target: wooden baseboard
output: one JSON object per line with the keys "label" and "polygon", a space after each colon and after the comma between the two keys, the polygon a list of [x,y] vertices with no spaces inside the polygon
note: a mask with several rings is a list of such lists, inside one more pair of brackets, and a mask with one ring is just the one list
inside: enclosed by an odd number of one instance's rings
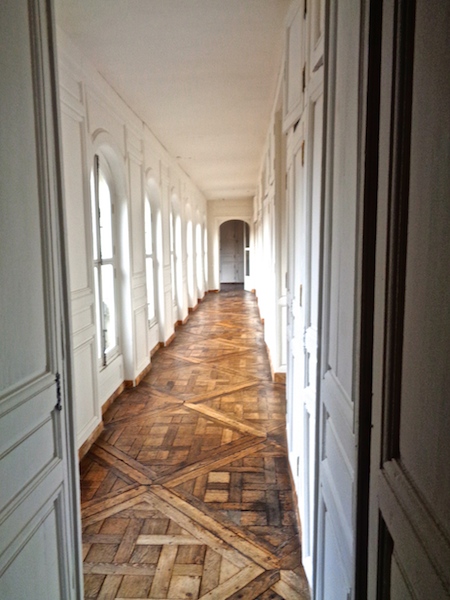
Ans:
{"label": "wooden baseboard", "polygon": [[212,290],[208,290],[208,293],[219,293],[219,289],[210,289]]}
{"label": "wooden baseboard", "polygon": [[175,338],[176,336],[175,332],[164,342],[163,346],[166,347],[168,347],[172,342]]}
{"label": "wooden baseboard", "polygon": [[[89,450],[93,444],[102,432],[104,428],[103,419],[78,450],[78,457],[80,461]],[[103,404],[101,409],[102,415],[102,419],[106,412],[116,399],[121,395],[124,390],[126,386],[126,382],[123,382]]]}
{"label": "wooden baseboard", "polygon": [[126,388],[132,388],[138,386],[139,384],[142,380],[148,373],[151,369],[152,365],[150,362],[142,371],[142,372],[138,374],[134,380],[126,380],[125,379],[124,384]]}
{"label": "wooden baseboard", "polygon": [[150,371],[152,367],[152,365],[150,362],[136,378],[135,386],[139,385],[139,384],[143,379]]}
{"label": "wooden baseboard", "polygon": [[290,481],[292,493],[292,499],[294,508],[294,512],[297,524],[299,537],[300,539],[300,543],[301,545],[302,533],[302,526],[300,517],[298,496],[296,490],[290,462],[287,460],[288,466],[288,473]]}
{"label": "wooden baseboard", "polygon": [[266,350],[269,361],[271,376],[273,383],[286,384],[286,373],[284,372],[278,372],[274,370],[273,364],[271,356],[270,350],[267,344],[265,344],[266,348]]}
{"label": "wooden baseboard", "polygon": [[104,428],[104,424],[102,420],[78,450],[78,460],[81,461],[83,457],[87,454],[93,444],[102,432]]}
{"label": "wooden baseboard", "polygon": [[102,408],[102,417],[118,396],[122,393],[126,386],[124,381],[107,400],[103,403]]}
{"label": "wooden baseboard", "polygon": [[164,345],[160,342],[158,342],[150,352],[150,357],[151,357]]}
{"label": "wooden baseboard", "polygon": [[284,372],[274,372],[272,376],[273,382],[275,383],[286,384],[286,373]]}

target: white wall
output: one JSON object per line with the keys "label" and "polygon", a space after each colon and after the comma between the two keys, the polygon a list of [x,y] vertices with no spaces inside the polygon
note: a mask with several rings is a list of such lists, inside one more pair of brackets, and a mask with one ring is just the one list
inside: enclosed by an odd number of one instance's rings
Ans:
{"label": "white wall", "polygon": [[[173,335],[175,322],[186,318],[188,314],[187,273],[185,205],[190,204],[194,230],[198,222],[202,228],[206,218],[206,202],[204,197],[139,117],[124,102],[89,62],[63,31],[58,30],[59,79],[62,117],[62,133],[72,308],[72,320],[78,445],[82,444],[101,422],[102,404],[126,381],[133,383],[150,364],[150,351],[160,342],[164,343]],[[92,261],[90,176],[95,152],[104,154],[113,173],[119,261],[118,285],[121,321],[120,351],[107,367],[100,367],[97,358],[97,349]],[[150,186],[157,198],[161,214],[161,253],[158,274],[159,287],[156,291],[156,320],[149,326],[147,311],[144,229],[144,200]],[[169,233],[170,198],[177,194],[180,218],[181,240],[179,246],[180,287],[176,312],[172,311]],[[205,280],[203,253],[207,250],[202,245],[199,250],[202,256],[193,265],[196,280],[200,282],[200,293],[204,294]]]}

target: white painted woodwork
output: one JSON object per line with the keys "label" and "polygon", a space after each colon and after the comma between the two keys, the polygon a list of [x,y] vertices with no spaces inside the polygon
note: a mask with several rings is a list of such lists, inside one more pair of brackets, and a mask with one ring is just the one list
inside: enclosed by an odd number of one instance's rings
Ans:
{"label": "white painted woodwork", "polygon": [[291,5],[286,24],[285,61],[284,115],[284,130],[287,131],[301,116],[304,106],[304,101],[306,69],[306,55],[307,29],[305,23],[305,0],[295,0]]}
{"label": "white painted woodwork", "polygon": [[[63,226],[61,189],[62,185],[56,105],[54,41],[51,3],[44,1],[6,0],[2,3],[0,25],[1,80],[0,125],[0,195],[2,199],[0,225],[0,276],[2,283],[0,333],[0,597],[5,599],[68,600],[83,597],[79,565],[78,523],[76,518],[77,488],[71,385],[70,380],[69,318]],[[80,288],[85,285],[85,279],[74,277]],[[59,391],[61,401],[57,407]]]}
{"label": "white painted woodwork", "polygon": [[148,324],[148,351],[151,352],[163,338],[162,328],[162,324],[164,320],[163,272],[162,265],[162,230],[161,207],[161,196],[155,170],[151,166],[147,173],[146,191],[145,192],[151,208],[152,247],[153,267],[153,289],[154,317]]}
{"label": "white painted woodwork", "polygon": [[308,20],[309,24],[309,62],[310,76],[314,76],[320,67],[323,61],[325,30],[325,0],[314,0],[309,3],[309,16]]}
{"label": "white painted woodwork", "polygon": [[302,278],[302,292],[301,304],[303,328],[302,345],[304,369],[299,395],[303,411],[297,427],[302,426],[299,471],[303,491],[301,495],[300,514],[302,525],[302,559],[308,579],[311,585],[313,580],[315,497],[316,431],[317,393],[316,385],[317,371],[317,364],[319,297],[321,204],[322,148],[323,120],[323,103],[322,86],[309,96],[308,113],[308,139],[305,152],[305,161],[307,165],[307,178],[302,231],[296,240],[302,250],[304,263]]}
{"label": "white painted woodwork", "polygon": [[352,597],[354,573],[354,537],[355,475],[356,461],[354,419],[354,404],[357,391],[354,386],[354,346],[356,315],[357,220],[358,146],[358,100],[360,36],[359,27],[360,12],[353,2],[348,0],[341,2],[329,2],[327,16],[329,24],[328,73],[328,102],[326,107],[327,131],[325,169],[325,191],[322,288],[322,337],[320,341],[319,438],[318,524],[316,558],[316,600],[326,600],[330,598],[346,600]]}
{"label": "white painted woodwork", "polygon": [[[449,133],[450,129],[450,82],[447,75],[450,53],[448,30],[450,7],[443,2],[418,0],[409,16],[403,10],[412,6],[404,2],[384,2],[382,40],[378,209],[378,227],[381,232],[377,246],[374,345],[374,393],[369,562],[369,599],[377,599],[377,581],[383,580],[392,600],[415,598],[450,598],[450,473],[448,468],[450,453],[450,422],[448,353],[450,336],[449,289],[448,283],[450,247],[448,228],[450,217]],[[404,210],[405,244],[398,251],[395,264],[388,259],[396,242],[388,236],[398,210]],[[396,315],[388,301],[393,276],[400,274],[397,295],[405,297]],[[406,48],[413,52],[413,60],[403,58],[396,41],[404,39],[399,33],[407,30],[408,22],[414,33]],[[391,339],[401,334],[401,352],[388,360]],[[403,87],[402,70],[411,66],[412,89]],[[403,89],[407,95],[397,111],[396,96]],[[399,382],[396,388],[389,383],[394,374]],[[400,322],[404,330],[398,335],[396,328]],[[412,108],[410,120],[407,111],[408,105]],[[385,535],[379,535],[379,527],[385,530]],[[391,181],[402,181],[396,188]],[[388,405],[395,408],[389,413]],[[398,423],[394,420],[398,410]]]}
{"label": "white painted woodwork", "polygon": [[288,403],[287,415],[288,419],[287,426],[290,461],[299,503],[303,504],[303,495],[302,476],[300,470],[300,461],[302,456],[303,437],[301,433],[303,429],[303,404],[301,397],[304,380],[304,351],[303,346],[304,324],[303,296],[304,276],[304,249],[302,244],[296,241],[304,239],[305,187],[306,183],[304,157],[304,122],[302,121],[291,135],[288,144],[288,220],[290,228],[289,232],[288,275],[288,381],[287,399]]}

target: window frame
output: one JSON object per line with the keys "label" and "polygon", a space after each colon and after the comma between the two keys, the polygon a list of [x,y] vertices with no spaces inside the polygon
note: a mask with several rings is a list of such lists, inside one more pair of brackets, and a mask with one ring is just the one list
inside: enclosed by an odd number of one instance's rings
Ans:
{"label": "window frame", "polygon": [[[94,154],[93,187],[91,195],[91,208],[93,247],[92,257],[94,286],[94,299],[96,319],[97,357],[99,368],[106,368],[120,353],[119,300],[117,279],[116,224],[116,215],[113,179],[107,162],[98,154]],[[105,312],[101,309],[104,302],[102,275],[103,267],[110,265],[113,269],[114,317],[114,323],[115,343],[108,349],[106,343]],[[100,179],[101,175],[107,185],[109,190],[111,210],[110,217],[111,225],[112,253],[111,257],[106,258],[102,255],[101,234],[100,189]],[[97,252],[95,257],[95,247]]]}
{"label": "window frame", "polygon": [[[157,317],[156,294],[157,281],[156,280],[156,272],[157,265],[155,264],[157,255],[156,248],[156,229],[152,204],[148,194],[145,195],[144,214],[144,231],[145,253],[146,292],[147,298],[147,316],[149,329],[156,325],[158,321]],[[147,263],[151,260],[152,270],[152,295],[153,309],[150,308],[151,304],[149,296],[148,275]],[[148,242],[148,232],[150,235],[150,245]],[[149,216],[147,219],[147,210]]]}

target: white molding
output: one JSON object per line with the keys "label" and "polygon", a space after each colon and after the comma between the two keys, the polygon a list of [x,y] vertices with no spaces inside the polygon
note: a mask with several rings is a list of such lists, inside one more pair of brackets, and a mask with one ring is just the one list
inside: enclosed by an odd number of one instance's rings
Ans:
{"label": "white molding", "polygon": [[378,496],[381,510],[389,530],[394,538],[399,542],[395,547],[396,553],[411,578],[415,575],[415,579],[411,583],[416,594],[422,598],[444,598],[445,593],[450,594],[450,540],[432,509],[425,501],[417,490],[411,476],[398,461],[392,460],[385,464],[378,477],[379,491]]}

